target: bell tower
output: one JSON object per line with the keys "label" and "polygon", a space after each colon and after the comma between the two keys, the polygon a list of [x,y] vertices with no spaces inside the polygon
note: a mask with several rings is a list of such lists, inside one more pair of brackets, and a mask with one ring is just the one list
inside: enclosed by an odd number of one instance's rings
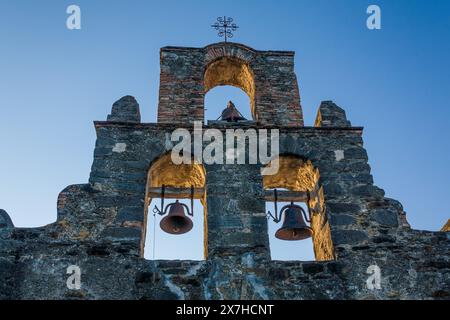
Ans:
{"label": "bell tower", "polygon": [[303,117],[298,86],[294,68],[294,52],[288,51],[258,51],[241,44],[227,42],[223,42],[200,48],[170,47],[163,47],[160,52],[161,68],[158,113],[158,123],[190,123],[194,121],[204,121],[204,98],[206,93],[213,88],[220,85],[228,85],[235,86],[243,90],[250,97],[253,119],[261,124],[266,124],[286,126],[303,126]]}
{"label": "bell tower", "polygon": [[[352,125],[343,109],[331,101],[321,101],[314,125],[305,127],[294,65],[294,51],[259,51],[238,43],[222,42],[201,48],[165,47],[160,50],[160,82],[157,123],[142,123],[140,113],[140,106],[134,97],[126,96],[115,102],[105,121],[95,121],[96,141],[89,182],[66,187],[59,195],[57,205],[57,221],[41,228],[16,228],[6,212],[0,211],[0,299],[332,299],[437,299],[450,297],[449,282],[450,242],[448,232],[413,231],[405,219],[406,215],[400,202],[386,197],[384,191],[375,185],[362,137],[363,127]],[[160,227],[174,237],[192,231],[192,206],[182,205],[180,200],[197,201],[202,205],[205,260],[145,260],[144,255],[146,236],[155,232],[146,226],[151,213],[149,206],[153,199],[164,199],[156,210],[163,216]],[[217,134],[224,134],[230,129],[240,129],[244,135],[245,159],[252,158],[249,134],[277,130],[276,139],[265,139],[269,146],[278,145],[279,152],[265,164],[258,162],[209,163],[196,157],[196,149],[204,150],[204,144],[196,145],[196,124],[203,122],[202,130],[210,129]],[[245,122],[231,104],[223,113],[220,121],[204,122],[204,94],[219,84],[240,87],[250,97],[252,118]],[[278,261],[271,258],[268,231],[268,217],[280,223],[276,237],[285,240],[312,238],[315,261]],[[183,156],[191,161],[178,163],[170,157],[176,146],[171,137],[181,127],[191,152],[183,152]],[[75,291],[65,285],[68,266],[82,270],[81,287]],[[367,285],[368,273],[377,269],[382,277],[375,289]],[[293,203],[289,206],[266,213],[266,202]],[[278,169],[270,175],[261,174],[269,167]]]}

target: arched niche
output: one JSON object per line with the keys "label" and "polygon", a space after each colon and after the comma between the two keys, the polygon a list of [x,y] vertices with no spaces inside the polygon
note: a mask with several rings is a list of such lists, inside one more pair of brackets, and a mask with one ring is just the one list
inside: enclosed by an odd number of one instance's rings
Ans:
{"label": "arched niche", "polygon": [[191,164],[174,164],[171,158],[171,153],[167,153],[154,161],[150,167],[148,174],[148,187],[161,187],[163,184],[169,187],[180,188],[188,188],[192,186],[199,188],[205,187],[206,175],[203,165],[198,163],[193,160]]}
{"label": "arched niche", "polygon": [[320,176],[318,171],[309,160],[304,160],[303,158],[293,155],[279,155],[279,169],[276,175],[266,175],[263,177],[264,189],[277,188],[283,188],[295,191],[312,191],[316,188]]}
{"label": "arched niche", "polygon": [[[165,195],[165,199],[189,199],[191,195],[190,190],[191,186],[195,188],[194,199],[200,200],[200,202],[203,206],[204,223],[203,228],[204,235],[203,239],[204,251],[204,257],[207,258],[207,219],[206,196],[205,188],[206,180],[206,174],[204,166],[193,159],[193,156],[191,164],[176,164],[172,161],[170,152],[156,159],[151,165],[148,172],[145,201],[144,226],[148,225],[148,209],[153,198],[158,198],[157,193],[163,185],[168,189]],[[144,256],[144,250],[147,228],[143,229],[141,248],[141,256]]]}
{"label": "arched niche", "polygon": [[[319,182],[320,176],[319,170],[313,165],[311,161],[296,155],[286,154],[288,155],[281,155],[271,161],[278,161],[279,170],[276,174],[263,176],[263,185],[265,190],[274,189],[286,189],[290,191],[296,191],[296,193],[288,193],[282,197],[284,202],[304,202],[308,208],[311,215],[311,221],[310,226],[313,230],[313,244],[315,257],[317,261],[335,260],[334,247],[331,238],[331,232],[325,208],[325,199],[323,189]],[[273,163],[269,163],[268,166],[273,166]],[[303,201],[298,201],[299,198],[303,198]]]}
{"label": "arched niche", "polygon": [[205,69],[204,78],[204,90],[205,94],[214,87],[228,85],[239,88],[245,92],[250,98],[251,112],[253,119],[256,119],[255,110],[255,81],[253,73],[249,65],[243,60],[230,57],[221,57],[209,63]]}
{"label": "arched niche", "polygon": [[202,48],[178,47],[165,47],[161,49],[161,66],[158,113],[158,122],[171,124],[180,123],[192,123],[196,121],[204,121],[204,99],[207,92],[216,86],[227,85],[238,87],[244,91],[250,98],[253,119],[264,125],[294,126],[303,126],[303,117],[300,102],[299,90],[294,68],[294,51],[260,51],[238,43],[222,42],[209,45]]}

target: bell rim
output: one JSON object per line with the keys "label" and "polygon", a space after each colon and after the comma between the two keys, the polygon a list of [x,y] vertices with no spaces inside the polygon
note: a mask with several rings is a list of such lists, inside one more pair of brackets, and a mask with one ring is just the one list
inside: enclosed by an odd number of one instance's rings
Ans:
{"label": "bell rim", "polygon": [[163,227],[164,222],[171,218],[173,218],[173,216],[167,216],[160,220],[160,228],[165,232],[174,235],[181,235],[187,233],[193,229],[193,222],[190,218],[186,217],[184,218],[189,221],[187,222],[188,226],[185,231],[181,232],[172,232],[165,229]]}
{"label": "bell rim", "polygon": [[281,232],[285,230],[292,229],[294,228],[283,228],[283,227],[279,229],[275,232],[275,237],[278,239],[286,241],[297,241],[304,240],[310,238],[314,235],[314,232],[312,228],[308,226],[303,226],[305,227],[297,228],[299,230],[308,230],[309,235],[305,237],[298,238],[292,239],[280,237]]}

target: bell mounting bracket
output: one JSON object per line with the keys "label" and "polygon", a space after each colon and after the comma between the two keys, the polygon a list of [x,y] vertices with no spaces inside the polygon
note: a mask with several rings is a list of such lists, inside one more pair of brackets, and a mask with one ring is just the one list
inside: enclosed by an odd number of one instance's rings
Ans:
{"label": "bell mounting bracket", "polygon": [[[278,212],[278,192],[276,188],[274,190],[274,208],[275,213],[273,214],[268,210],[267,215],[268,219],[272,219],[275,223],[279,223],[282,219],[282,215],[285,209],[295,206],[295,207],[299,208],[307,222],[310,223],[311,221],[310,219],[303,208],[299,206],[294,204],[292,200],[289,205],[286,205],[281,209],[279,215]],[[308,199],[309,197],[309,192],[308,194]],[[308,212],[309,210],[309,205],[308,207]]]}
{"label": "bell mounting bracket", "polygon": [[194,187],[192,184],[191,189],[191,198],[190,196],[191,204],[191,208],[189,208],[186,204],[182,203],[179,203],[179,200],[176,200],[176,202],[168,204],[164,209],[165,186],[164,183],[161,188],[161,203],[160,207],[161,209],[158,208],[156,204],[154,208],[153,207],[153,212],[162,216],[167,214],[167,213],[171,206],[172,206],[176,203],[178,203],[183,206],[186,210],[187,214],[192,217],[193,217],[194,196]]}

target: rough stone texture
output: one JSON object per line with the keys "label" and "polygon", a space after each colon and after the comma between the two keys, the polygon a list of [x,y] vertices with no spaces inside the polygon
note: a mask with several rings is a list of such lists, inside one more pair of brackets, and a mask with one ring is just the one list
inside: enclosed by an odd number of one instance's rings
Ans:
{"label": "rough stone texture", "polygon": [[[298,119],[296,127],[287,122],[281,127],[256,122],[245,124],[246,128],[278,128],[280,132],[280,153],[301,158],[313,167],[316,174],[312,188],[313,195],[308,204],[313,214],[314,244],[317,261],[271,261],[265,212],[264,187],[259,165],[205,165],[206,189],[205,261],[149,261],[142,258],[145,234],[148,197],[146,193],[150,168],[171,150],[170,133],[179,126],[167,122],[144,124],[130,120],[128,108],[114,107],[109,121],[95,123],[97,138],[89,183],[69,186],[59,194],[57,206],[57,221],[41,228],[15,228],[5,211],[0,211],[0,299],[450,299],[450,238],[448,233],[412,230],[407,223],[402,206],[398,201],[384,197],[384,191],[374,185],[362,139],[362,127],[351,127],[340,108],[329,102],[321,103],[319,118],[315,127],[303,127]],[[196,111],[202,108],[201,77],[185,82],[184,75],[195,67],[202,71],[205,59],[214,60],[213,55],[223,55],[222,44],[202,49],[163,48],[162,55],[160,121],[173,105],[182,109],[175,116],[182,120],[185,114],[201,117]],[[78,265],[82,270],[80,291],[67,289],[67,268],[71,265]],[[381,289],[369,290],[366,285],[367,268],[375,264],[381,269]],[[293,56],[266,53],[253,59],[269,61],[282,59],[291,69]],[[237,47],[241,59],[253,57],[255,51]],[[209,126],[225,132],[229,124],[213,123]],[[296,91],[286,90],[285,99],[297,99]],[[256,110],[263,110],[265,104],[256,100]],[[335,150],[343,150],[344,158],[336,157]],[[296,89],[296,82],[288,84]]]}
{"label": "rough stone texture", "polygon": [[110,115],[108,115],[107,120],[110,121],[127,122],[134,123],[138,123],[141,121],[140,110],[139,105],[135,98],[131,96],[125,96],[113,104],[112,111]]}
{"label": "rough stone texture", "polygon": [[11,219],[5,210],[0,209],[0,229],[3,228],[13,228],[14,226]]}
{"label": "rough stone texture", "polygon": [[316,119],[315,125],[323,127],[350,127],[351,125],[350,121],[347,120],[346,115],[344,110],[331,101],[323,101],[320,106]]}

